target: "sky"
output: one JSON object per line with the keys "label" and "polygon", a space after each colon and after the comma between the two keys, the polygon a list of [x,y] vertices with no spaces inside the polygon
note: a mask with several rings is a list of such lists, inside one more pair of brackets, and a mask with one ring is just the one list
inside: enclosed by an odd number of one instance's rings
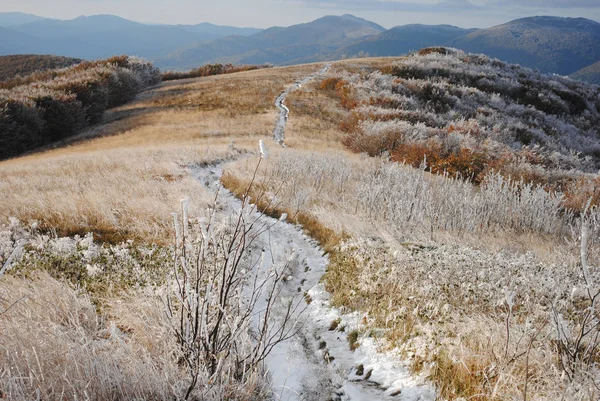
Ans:
{"label": "sky", "polygon": [[209,0],[1,0],[0,12],[24,12],[50,18],[71,19],[81,15],[112,14],[140,22],[174,24],[191,24],[207,22],[223,25],[263,28],[274,26],[287,26],[313,20],[326,15],[352,14],[375,22],[387,28],[412,23],[435,24],[448,24],[464,27],[483,28],[503,23],[517,18],[538,15],[549,15],[569,17],[584,17],[600,21],[600,0]]}

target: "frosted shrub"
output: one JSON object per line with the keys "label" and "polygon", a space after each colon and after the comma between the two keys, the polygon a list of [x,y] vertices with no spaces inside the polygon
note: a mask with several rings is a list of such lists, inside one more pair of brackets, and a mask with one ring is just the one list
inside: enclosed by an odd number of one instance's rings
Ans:
{"label": "frosted shrub", "polygon": [[[346,213],[353,213],[359,210],[371,219],[390,223],[394,230],[400,233],[416,228],[457,232],[490,233],[500,230],[546,234],[568,233],[571,218],[561,205],[562,197],[561,193],[549,193],[539,186],[511,181],[496,173],[491,173],[485,177],[484,183],[479,190],[466,180],[440,176],[431,176],[420,170],[396,163],[390,163],[376,159],[363,161],[364,166],[337,156],[310,155],[288,152],[284,157],[275,158],[271,174],[282,179],[281,195],[296,199],[300,191],[299,184],[310,195],[303,203],[310,204],[319,199],[326,193],[328,198],[333,199]],[[325,183],[337,183],[334,187]],[[293,177],[302,177],[301,181]]]}
{"label": "frosted shrub", "polygon": [[[174,219],[176,253],[169,288],[164,298],[167,313],[179,346],[182,362],[188,375],[187,388],[184,399],[218,398],[228,388],[239,386],[250,389],[249,399],[260,399],[269,397],[270,389],[266,382],[263,362],[277,344],[292,337],[298,330],[298,314],[303,303],[301,298],[281,299],[280,292],[290,266],[271,265],[265,258],[265,251],[256,244],[260,235],[271,227],[250,203],[249,193],[253,184],[252,180],[243,196],[240,210],[228,218],[222,218],[217,213],[218,194],[207,216],[193,222],[188,219],[189,199],[182,200],[181,214],[173,213]],[[266,150],[261,140],[261,161],[266,155]],[[295,263],[291,256],[288,263]]]}
{"label": "frosted shrub", "polygon": [[[94,242],[92,233],[82,237],[55,237],[38,231],[36,224],[25,225],[13,218],[10,224],[0,227],[0,267],[6,265],[6,271],[13,270],[21,275],[44,270],[57,279],[64,279],[91,292],[99,291],[118,290],[125,287],[140,288],[159,285],[165,280],[166,267],[173,254],[167,249],[156,246],[138,246],[131,242],[114,245],[100,245]],[[12,254],[14,256],[8,265],[6,263]]]}

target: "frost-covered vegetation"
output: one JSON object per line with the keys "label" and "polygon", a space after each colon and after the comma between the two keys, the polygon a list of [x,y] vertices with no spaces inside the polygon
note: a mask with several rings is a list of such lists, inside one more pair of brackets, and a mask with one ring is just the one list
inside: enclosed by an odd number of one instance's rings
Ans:
{"label": "frost-covered vegetation", "polygon": [[343,234],[336,246],[328,245],[330,263],[324,282],[335,306],[362,316],[363,326],[359,328],[352,347],[359,347],[364,338],[371,336],[383,337],[387,347],[398,347],[407,358],[413,372],[423,374],[435,383],[440,400],[472,400],[524,399],[539,400],[596,400],[600,378],[597,363],[600,343],[597,299],[600,295],[598,264],[600,260],[600,209],[591,207],[577,217],[563,208],[561,195],[531,184],[517,184],[493,172],[479,188],[467,180],[435,175],[381,158],[348,159],[345,155],[327,155],[287,150],[272,154],[268,170],[260,181],[269,190],[264,196],[272,206],[288,212],[291,220],[302,213]]}
{"label": "frost-covered vegetation", "polygon": [[297,212],[319,200],[326,186],[329,199],[335,201],[336,207],[348,214],[359,211],[373,220],[390,223],[398,233],[414,233],[413,230],[436,231],[447,231],[459,233],[489,233],[504,231],[519,233],[532,232],[543,234],[568,233],[571,216],[561,205],[562,195],[544,191],[541,187],[530,184],[521,185],[492,172],[480,188],[475,188],[468,180],[446,176],[434,177],[404,164],[389,163],[381,159],[365,160],[359,163],[344,158],[312,154],[308,157],[290,153],[284,158],[278,158],[274,163],[272,173],[273,179],[282,183],[277,194],[293,200]]}
{"label": "frost-covered vegetation", "polygon": [[511,65],[480,55],[467,54],[453,49],[437,48],[425,50],[373,72],[340,73],[323,82],[321,88],[335,93],[351,114],[342,126],[348,134],[344,142],[350,149],[373,156],[388,153],[393,160],[406,162],[416,168],[423,164],[428,171],[466,177],[481,183],[492,169],[506,176],[545,185],[547,189],[560,189],[568,195],[573,207],[582,207],[589,196],[594,196],[594,204],[599,202],[597,171],[600,167],[600,87],[575,81],[565,77],[544,74],[516,65]]}
{"label": "frost-covered vegetation", "polygon": [[265,373],[264,362],[276,345],[294,335],[299,328],[298,313],[304,303],[301,296],[283,300],[280,294],[293,260],[268,263],[264,257],[255,258],[273,222],[265,222],[246,199],[232,215],[216,212],[222,208],[221,197],[217,196],[213,204],[198,218],[189,217],[189,199],[182,201],[182,215],[174,214],[175,247],[138,245],[130,241],[116,245],[95,243],[92,235],[59,238],[40,232],[36,224],[24,225],[15,219],[0,228],[0,324],[2,328],[0,362],[0,397],[15,400],[45,399],[142,400],[272,400],[269,376]]}
{"label": "frost-covered vegetation", "polygon": [[100,61],[82,63],[69,68],[38,73],[12,83],[6,83],[0,91],[0,159],[17,155],[32,148],[68,137],[89,125],[99,122],[105,110],[133,100],[139,91],[160,81],[160,72],[149,63],[139,59],[123,56]]}

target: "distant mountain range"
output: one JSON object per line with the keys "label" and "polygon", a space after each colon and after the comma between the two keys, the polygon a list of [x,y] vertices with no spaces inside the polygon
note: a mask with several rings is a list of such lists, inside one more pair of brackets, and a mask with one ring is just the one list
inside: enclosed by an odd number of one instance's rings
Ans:
{"label": "distant mountain range", "polygon": [[245,38],[233,36],[227,37],[213,41],[199,44],[174,52],[163,58],[156,60],[155,64],[161,68],[191,68],[200,64],[219,62],[250,64],[258,64],[267,62],[280,65],[293,64],[318,60],[320,56],[328,54],[357,40],[384,32],[385,28],[366,20],[349,15],[342,16],[327,16],[309,23],[294,25],[286,28],[280,27],[270,28]]}
{"label": "distant mountain range", "polygon": [[189,46],[199,42],[212,40],[231,35],[245,36],[257,33],[259,29],[222,26],[205,23],[194,25],[152,25],[139,23],[111,15],[82,16],[71,20],[46,19],[26,14],[12,13],[0,13],[0,55],[19,54],[51,54],[88,59],[106,58],[116,54],[136,55],[152,60],[159,58],[179,48]]}
{"label": "distant mountain range", "polygon": [[453,46],[469,52],[484,53],[511,62],[538,69],[541,71],[568,75],[600,60],[600,23],[582,18],[536,17],[514,20],[508,23],[487,29],[473,32],[455,41]]}
{"label": "distant mountain range", "polygon": [[[365,55],[376,56],[398,56],[430,46],[451,46],[470,52],[482,53],[510,62],[538,69],[545,72],[569,75],[600,61],[600,23],[582,18],[538,17],[524,18],[486,29],[464,29],[447,25],[408,25],[395,27],[388,30],[372,22],[349,15],[324,17],[311,22],[287,27],[273,27],[265,30],[214,25],[207,23],[195,25],[152,25],[139,23],[110,15],[80,17],[66,21],[47,19],[27,14],[13,13],[0,13],[0,55],[20,53],[49,54],[89,59],[97,59],[119,54],[137,55],[149,59],[162,69],[186,70],[208,63],[232,63],[289,65],[303,62],[324,61]],[[580,79],[588,79],[586,74],[576,75]]]}

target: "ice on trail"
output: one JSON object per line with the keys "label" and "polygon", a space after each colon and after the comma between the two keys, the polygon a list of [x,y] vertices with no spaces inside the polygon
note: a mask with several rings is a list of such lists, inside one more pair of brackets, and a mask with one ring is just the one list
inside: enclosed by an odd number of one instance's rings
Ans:
{"label": "ice on trail", "polygon": [[[349,332],[360,327],[361,316],[357,314],[344,314],[330,305],[330,297],[320,281],[328,266],[328,258],[314,240],[304,234],[300,227],[288,223],[283,219],[277,220],[261,214],[254,209],[251,213],[263,219],[264,225],[272,227],[261,234],[254,246],[258,252],[263,252],[263,264],[261,268],[267,270],[274,265],[283,266],[288,262],[289,270],[280,295],[283,301],[295,298],[300,300],[307,294],[312,300],[299,317],[299,330],[293,338],[279,344],[266,360],[267,369],[272,377],[274,400],[293,401],[318,401],[322,400],[357,401],[397,400],[406,401],[435,400],[435,390],[411,376],[396,354],[380,354],[376,340],[369,338],[359,339],[360,345],[354,352],[350,350],[347,336]],[[206,187],[215,191],[219,188],[222,169],[220,165],[191,168],[192,176]],[[222,214],[232,215],[240,211],[242,203],[222,187],[218,201]],[[329,330],[332,322],[339,319],[345,331]],[[362,373],[357,369],[361,365]]]}

